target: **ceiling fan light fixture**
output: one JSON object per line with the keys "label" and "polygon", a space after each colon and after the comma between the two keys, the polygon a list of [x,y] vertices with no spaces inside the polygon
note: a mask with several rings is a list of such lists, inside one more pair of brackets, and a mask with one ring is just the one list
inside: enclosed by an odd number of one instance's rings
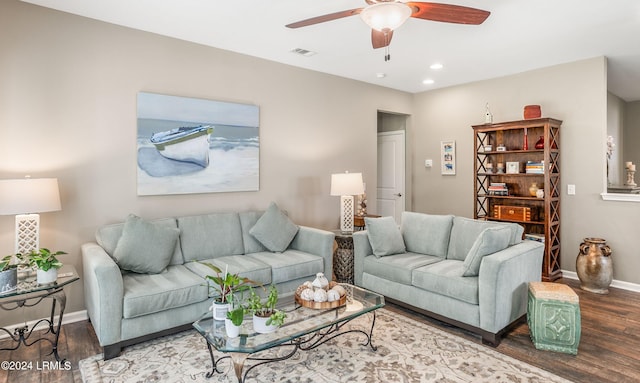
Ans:
{"label": "ceiling fan light fixture", "polygon": [[368,6],[361,11],[360,16],[365,23],[373,29],[377,30],[382,32],[386,30],[394,30],[402,25],[412,14],[412,9],[407,4],[400,2],[383,2]]}

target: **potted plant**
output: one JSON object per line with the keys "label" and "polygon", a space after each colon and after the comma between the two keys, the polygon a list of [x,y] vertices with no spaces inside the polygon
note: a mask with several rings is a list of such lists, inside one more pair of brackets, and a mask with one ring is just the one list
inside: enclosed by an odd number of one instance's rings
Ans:
{"label": "potted plant", "polygon": [[30,265],[37,267],[37,284],[45,284],[55,282],[57,279],[57,270],[64,265],[57,258],[58,255],[67,254],[65,251],[59,251],[52,253],[48,248],[42,248],[38,250],[32,250],[30,254],[27,256],[27,260]]}
{"label": "potted plant", "polygon": [[241,326],[243,322],[245,313],[247,311],[243,301],[243,294],[241,293],[240,297],[237,297],[235,293],[228,296],[229,304],[229,309],[226,314],[225,323],[225,327],[227,334],[229,338],[234,338],[239,336]]}
{"label": "potted plant", "polygon": [[267,297],[265,301],[263,302],[259,295],[252,289],[250,289],[250,294],[247,305],[249,310],[253,313],[253,322],[254,330],[259,333],[268,333],[274,331],[283,324],[286,317],[286,312],[275,309],[278,299],[278,292],[275,286],[271,284]]}
{"label": "potted plant", "polygon": [[229,309],[229,302],[234,292],[242,292],[247,290],[255,282],[245,277],[241,277],[237,274],[229,274],[226,268],[223,275],[222,270],[213,264],[206,262],[199,262],[214,271],[217,275],[208,275],[204,277],[214,284],[209,284],[209,288],[215,290],[219,295],[214,299],[212,307],[213,313],[213,318],[217,320],[224,320]]}
{"label": "potted plant", "polygon": [[0,294],[7,293],[13,291],[17,288],[17,272],[18,266],[22,265],[24,262],[23,256],[19,253],[13,255],[8,255],[4,257],[0,261]]}

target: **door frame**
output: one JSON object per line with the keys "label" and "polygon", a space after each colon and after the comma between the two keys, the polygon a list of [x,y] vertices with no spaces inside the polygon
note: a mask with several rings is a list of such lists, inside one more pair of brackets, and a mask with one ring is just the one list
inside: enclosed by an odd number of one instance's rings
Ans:
{"label": "door frame", "polygon": [[[407,196],[408,192],[407,179],[407,134],[406,129],[396,129],[398,130],[384,131],[377,131],[376,149],[382,135],[383,136],[402,135],[403,140],[402,141],[404,156],[402,160],[403,167],[400,171],[402,178],[402,185],[401,208],[402,208],[401,212],[407,211]],[[400,216],[394,217],[399,225],[400,223]],[[380,170],[380,165],[378,162],[376,165],[376,171]],[[376,180],[376,189],[377,191],[378,185]],[[376,199],[380,198],[376,195]],[[378,158],[376,153],[376,160]],[[375,212],[379,214],[381,212]]]}

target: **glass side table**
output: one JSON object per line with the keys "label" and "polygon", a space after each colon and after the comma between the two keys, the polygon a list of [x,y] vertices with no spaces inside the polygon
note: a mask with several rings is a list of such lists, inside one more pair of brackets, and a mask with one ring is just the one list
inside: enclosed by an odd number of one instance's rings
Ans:
{"label": "glass side table", "polygon": [[[4,348],[0,350],[15,350],[22,345],[29,346],[45,341],[51,343],[52,351],[49,355],[53,354],[57,361],[62,361],[58,353],[58,343],[61,325],[66,304],[66,296],[63,287],[80,279],[73,265],[65,265],[58,270],[58,277],[56,281],[48,284],[37,284],[35,272],[20,272],[18,278],[18,286],[16,290],[0,294],[0,308],[8,312],[19,308],[35,306],[47,298],[51,298],[52,304],[50,318],[37,321],[30,329],[27,324],[14,329],[13,333],[6,328],[0,327],[0,332],[5,332],[14,341],[14,347]],[[39,339],[31,339],[33,333],[41,322],[49,326]],[[56,306],[59,306],[56,326],[54,321]],[[54,334],[53,340],[44,336],[48,334]]]}

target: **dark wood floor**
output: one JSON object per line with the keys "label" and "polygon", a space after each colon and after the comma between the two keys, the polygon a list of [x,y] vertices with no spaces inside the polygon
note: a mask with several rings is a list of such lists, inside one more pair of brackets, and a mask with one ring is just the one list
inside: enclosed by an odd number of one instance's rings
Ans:
{"label": "dark wood floor", "polygon": [[[546,351],[537,351],[531,341],[526,323],[522,323],[505,336],[497,350],[502,353],[544,369],[577,383],[588,382],[618,383],[625,382],[640,382],[640,293],[636,293],[612,288],[609,295],[599,295],[586,292],[580,289],[577,280],[563,280],[576,291],[580,299],[582,330],[581,342],[577,356]],[[19,383],[38,382],[42,383],[63,382],[82,382],[78,367],[78,361],[101,352],[91,324],[85,321],[64,325],[60,340],[60,354],[71,362],[71,370],[47,369],[43,361],[54,361],[54,357],[45,355],[50,352],[50,346],[45,342],[41,342],[40,346],[21,347],[14,351],[0,351],[0,361],[8,361],[31,362],[31,368],[24,371],[9,371],[0,368],[0,383],[13,382]],[[480,339],[474,335],[400,308],[387,305],[388,308],[400,313],[429,322],[440,328],[481,344]],[[0,341],[0,348],[9,347],[8,340]]]}

